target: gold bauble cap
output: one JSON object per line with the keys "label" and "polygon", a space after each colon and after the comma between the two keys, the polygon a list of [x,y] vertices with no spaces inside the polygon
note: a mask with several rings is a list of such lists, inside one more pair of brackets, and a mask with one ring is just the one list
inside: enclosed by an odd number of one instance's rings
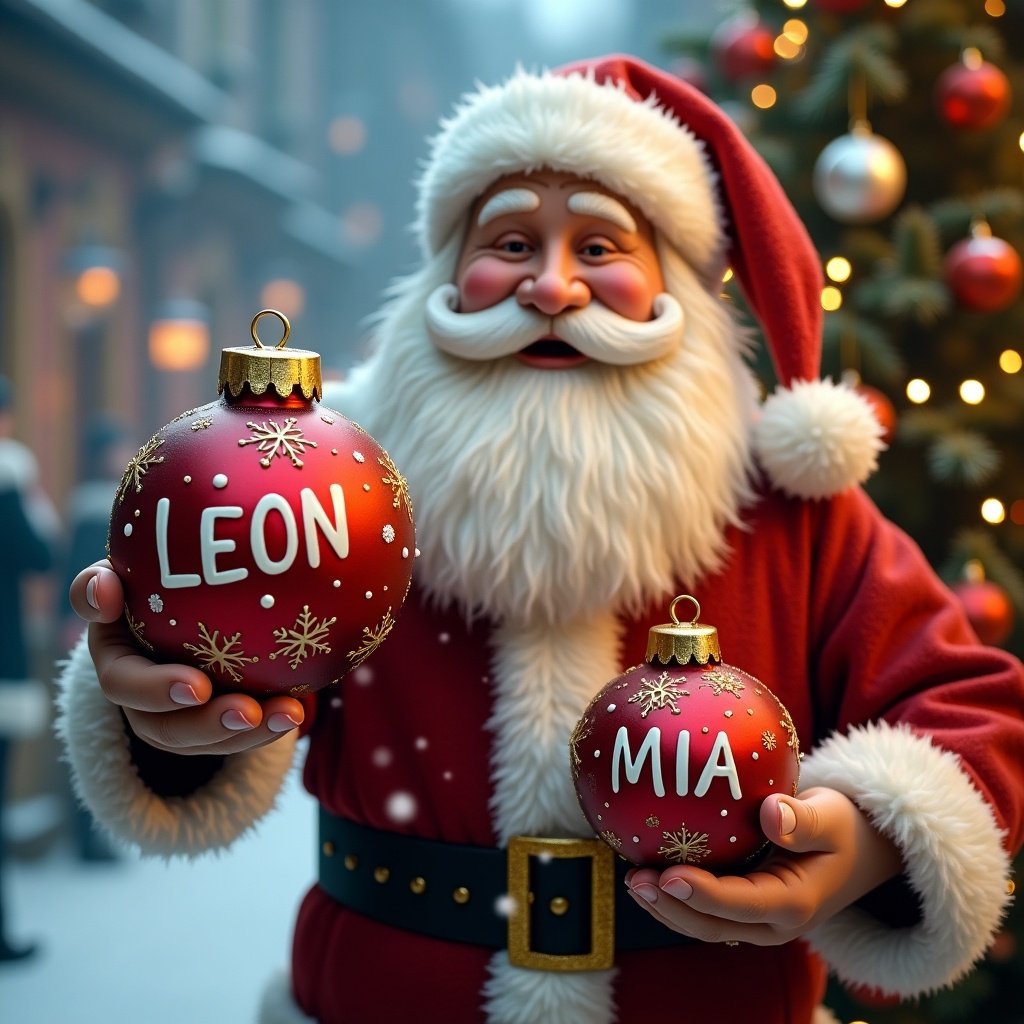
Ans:
{"label": "gold bauble cap", "polygon": [[[646,661],[653,664],[656,659],[663,665],[674,659],[682,666],[691,661],[706,665],[710,659],[720,663],[721,655],[717,627],[698,622],[701,608],[696,598],[685,594],[674,598],[669,607],[669,612],[672,622],[650,627],[647,649]],[[675,611],[677,605],[684,600],[692,602],[695,610],[693,619],[689,622],[680,622]]]}
{"label": "gold bauble cap", "polygon": [[[283,313],[272,309],[264,309],[257,313],[252,320],[250,330],[254,346],[222,349],[217,393],[227,390],[233,398],[237,398],[247,384],[253,395],[261,395],[271,386],[281,398],[287,398],[297,385],[306,400],[322,398],[322,380],[319,353],[301,349],[284,349],[291,332],[290,322]],[[277,316],[284,328],[282,337],[274,348],[267,348],[259,338],[257,330],[258,322],[265,316]]]}

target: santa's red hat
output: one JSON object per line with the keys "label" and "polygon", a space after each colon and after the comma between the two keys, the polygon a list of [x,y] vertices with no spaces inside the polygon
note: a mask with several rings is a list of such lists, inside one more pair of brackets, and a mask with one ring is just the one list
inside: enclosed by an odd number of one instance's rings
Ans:
{"label": "santa's red hat", "polygon": [[536,75],[520,71],[499,86],[483,87],[464,98],[435,139],[419,185],[417,231],[425,256],[433,256],[463,228],[469,206],[497,177],[547,168],[594,180],[631,201],[652,223],[656,231],[679,252],[709,288],[718,290],[724,268],[731,265],[764,331],[781,386],[764,402],[753,440],[760,462],[776,486],[795,496],[820,499],[863,481],[875,467],[882,433],[869,404],[848,387],[819,379],[822,316],[820,260],[803,225],[772,172],[725,113],[696,89],[661,70],[626,56],[609,56]]}

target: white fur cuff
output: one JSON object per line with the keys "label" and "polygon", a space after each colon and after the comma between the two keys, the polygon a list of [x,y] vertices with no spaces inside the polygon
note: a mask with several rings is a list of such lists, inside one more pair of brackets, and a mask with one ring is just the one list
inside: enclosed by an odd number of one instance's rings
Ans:
{"label": "white fur cuff", "polygon": [[1006,910],[1009,862],[993,812],[953,753],[939,748],[907,727],[879,723],[831,737],[803,762],[801,787],[826,786],[844,793],[866,813],[874,826],[899,846],[908,882],[920,901],[921,922],[911,928],[893,929],[853,906],[808,934],[807,940],[844,981],[907,997],[928,993],[958,981],[986,951]]}
{"label": "white fur cuff", "polygon": [[774,485],[790,496],[811,499],[831,497],[867,479],[876,467],[878,453],[886,447],[881,439],[883,431],[869,403],[849,386],[826,380],[794,381],[788,388],[780,387],[763,403],[760,419],[754,427],[753,442],[756,455]]}
{"label": "white fur cuff", "polygon": [[266,746],[226,757],[224,767],[202,788],[188,797],[161,797],[148,788],[131,759],[128,738],[119,708],[107,700],[100,689],[84,634],[60,671],[56,731],[64,743],[76,792],[102,825],[119,839],[137,847],[143,854],[169,856],[177,854],[191,856],[209,850],[227,847],[272,808],[292,762],[296,741],[294,732]]}

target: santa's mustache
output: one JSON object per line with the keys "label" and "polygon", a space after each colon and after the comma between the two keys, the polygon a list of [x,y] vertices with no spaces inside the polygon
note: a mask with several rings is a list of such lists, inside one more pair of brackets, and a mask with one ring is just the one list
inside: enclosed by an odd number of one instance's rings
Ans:
{"label": "santa's mustache", "polygon": [[539,312],[534,307],[521,305],[514,295],[489,308],[471,313],[457,313],[458,288],[449,282],[437,288],[428,298],[425,314],[426,329],[431,341],[443,352],[469,360],[490,360],[513,354],[541,339],[556,337],[590,358],[612,365],[631,365],[655,360],[675,350],[681,343],[684,325],[683,311],[678,301],[668,293],[658,294],[653,303],[654,318],[648,321],[635,321],[618,314],[593,299],[585,306],[552,317]]}

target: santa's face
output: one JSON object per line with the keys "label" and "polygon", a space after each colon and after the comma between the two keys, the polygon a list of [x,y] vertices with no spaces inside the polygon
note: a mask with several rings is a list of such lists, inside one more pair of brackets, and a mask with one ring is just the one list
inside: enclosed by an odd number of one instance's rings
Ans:
{"label": "santa's face", "polygon": [[580,366],[592,359],[621,366],[660,358],[678,346],[682,335],[682,311],[665,289],[652,226],[630,202],[597,184],[568,174],[542,171],[507,176],[494,183],[473,205],[451,286],[441,287],[428,306],[427,320],[432,340],[441,350],[464,359],[483,360],[509,357],[538,370],[563,370]]}

